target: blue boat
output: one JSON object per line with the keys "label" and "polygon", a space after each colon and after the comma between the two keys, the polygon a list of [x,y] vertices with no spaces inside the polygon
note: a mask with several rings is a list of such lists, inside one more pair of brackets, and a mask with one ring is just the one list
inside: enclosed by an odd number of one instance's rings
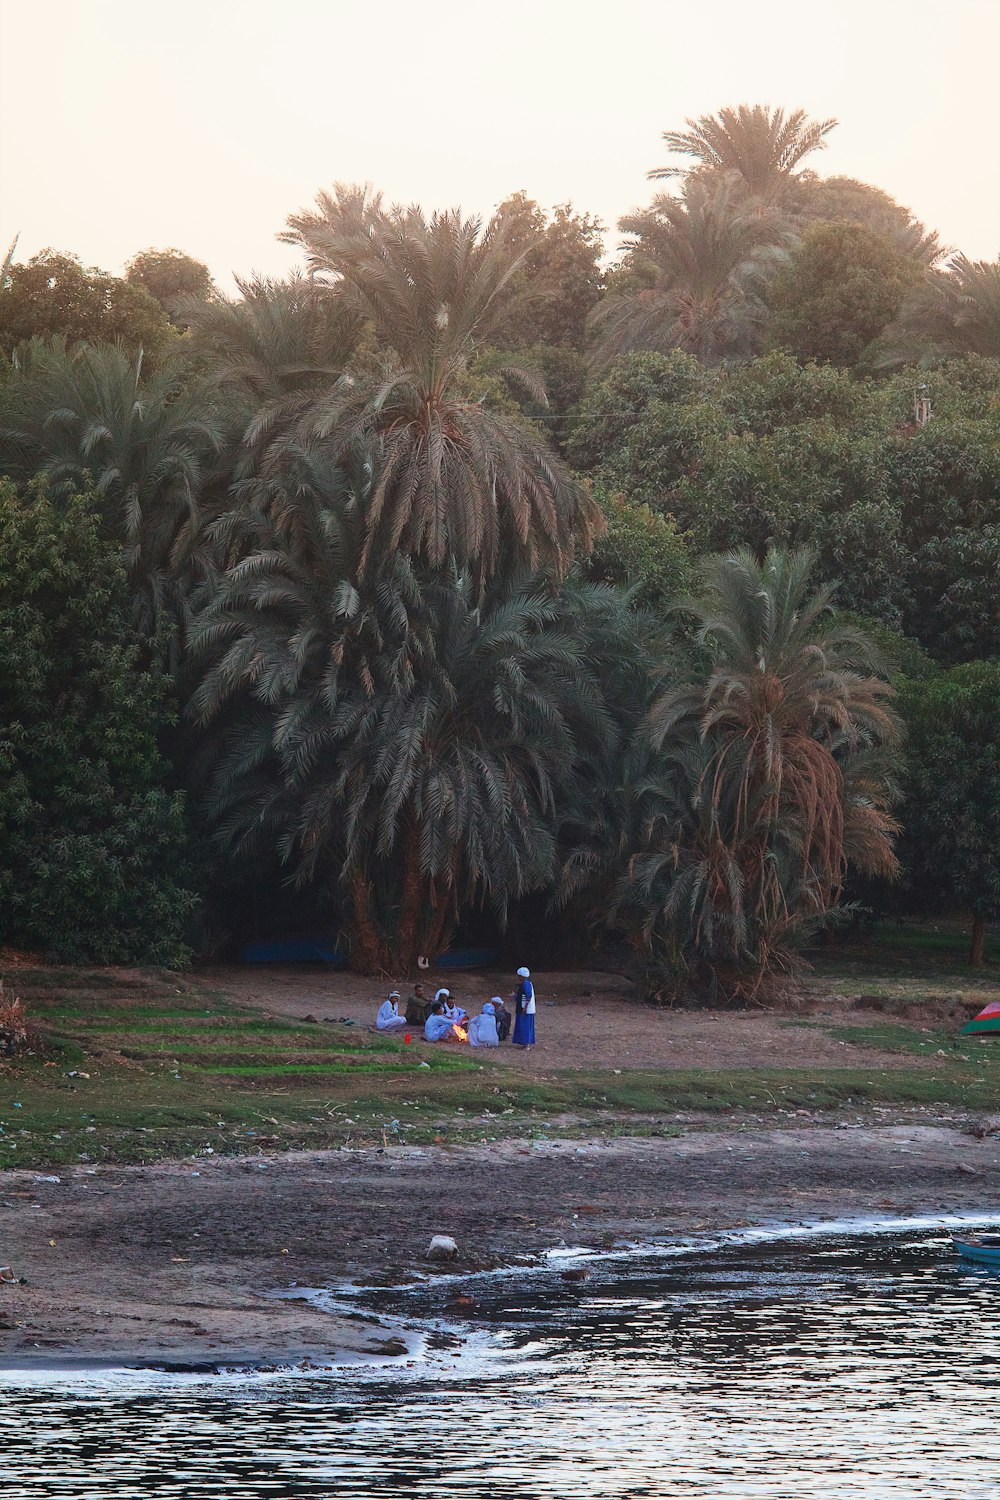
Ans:
{"label": "blue boat", "polygon": [[1000,1236],[979,1236],[973,1235],[961,1238],[953,1233],[952,1238],[954,1248],[962,1258],[1000,1268]]}

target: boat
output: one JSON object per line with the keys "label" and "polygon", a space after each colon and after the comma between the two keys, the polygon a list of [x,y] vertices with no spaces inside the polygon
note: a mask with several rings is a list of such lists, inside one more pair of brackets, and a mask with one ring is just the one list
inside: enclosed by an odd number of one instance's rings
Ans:
{"label": "boat", "polygon": [[961,1237],[952,1233],[952,1241],[955,1249],[962,1258],[1000,1268],[1000,1236],[994,1235],[985,1236],[969,1235]]}

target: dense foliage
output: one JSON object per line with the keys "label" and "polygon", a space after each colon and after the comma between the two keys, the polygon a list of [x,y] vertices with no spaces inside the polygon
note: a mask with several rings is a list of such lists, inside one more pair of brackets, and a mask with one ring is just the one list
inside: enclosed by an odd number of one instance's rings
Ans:
{"label": "dense foliage", "polygon": [[58,506],[39,490],[22,497],[7,483],[0,485],[0,942],[27,946],[66,961],[178,963],[186,958],[186,933],[195,901],[188,884],[187,833],[183,794],[165,789],[166,768],[157,748],[156,730],[169,721],[170,683],[153,668],[143,668],[130,632],[128,591],[119,549],[104,540],[95,511],[77,496]]}
{"label": "dense foliage", "polygon": [[922,427],[913,422],[914,380],[910,375],[879,382],[775,353],[732,371],[716,372],[677,352],[667,357],[641,353],[623,358],[588,392],[570,446],[570,458],[602,484],[674,521],[696,554],[748,544],[760,551],[772,540],[815,549],[820,578],[839,581],[842,605],[902,629],[947,662],[1000,653],[998,525],[1000,521],[1000,364],[975,360],[944,364],[920,382],[935,415]]}
{"label": "dense foliage", "polygon": [[[224,298],[201,263],[177,250],[142,250],[118,279],[51,252],[0,267],[0,469],[9,542],[0,645],[0,803],[7,835],[0,892],[11,937],[67,954],[178,958],[187,908],[182,787],[215,850],[212,923],[246,931],[218,898],[283,879],[366,968],[403,971],[465,929],[501,933],[510,912],[634,945],[654,991],[756,995],[791,972],[807,934],[836,919],[849,874],[894,879],[897,817],[912,901],[935,860],[956,866],[948,897],[982,919],[992,914],[986,781],[947,772],[966,733],[989,761],[992,659],[1000,657],[1000,268],[943,253],[935,235],[878,187],[813,170],[835,121],[746,104],[669,130],[656,196],[621,219],[623,242],[612,264],[602,262],[603,228],[588,213],[511,194],[488,220],[387,204],[371,189],[337,185],[291,219],[283,236],[304,260],[288,279],[245,278]],[[898,807],[899,725],[888,682],[900,665],[910,674],[899,703],[915,737]],[[960,849],[947,844],[960,818],[984,856],[978,887],[959,879]],[[184,716],[167,734],[166,673]]]}
{"label": "dense foliage", "polygon": [[985,923],[1000,918],[1000,661],[970,663],[921,681],[908,681],[903,685],[902,702],[909,728],[906,776],[908,814],[904,850],[910,883],[924,907],[938,912],[960,909],[973,913],[973,928],[970,961],[975,967],[983,963]]}
{"label": "dense foliage", "polygon": [[23,265],[11,263],[0,280],[0,351],[9,355],[21,342],[35,337],[60,336],[70,342],[120,341],[131,351],[143,350],[151,357],[172,339],[170,323],[160,304],[141,286],[81,265],[77,258],[47,249]]}
{"label": "dense foliage", "polygon": [[756,994],[762,984],[792,968],[794,950],[836,911],[850,864],[867,874],[894,876],[891,772],[900,727],[888,701],[892,693],[866,635],[840,621],[831,607],[832,589],[810,593],[811,556],[770,548],[762,564],[746,549],[705,562],[700,591],[685,608],[695,623],[697,648],[689,681],[671,681],[651,706],[646,728],[656,758],[637,787],[640,844],[629,860],[622,903],[639,925],[644,947],[669,959],[667,970],[686,980],[692,964],[706,967],[729,994]]}

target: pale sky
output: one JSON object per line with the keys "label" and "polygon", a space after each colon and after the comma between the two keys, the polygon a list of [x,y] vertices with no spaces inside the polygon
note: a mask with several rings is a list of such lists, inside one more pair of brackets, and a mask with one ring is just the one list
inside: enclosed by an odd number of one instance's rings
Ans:
{"label": "pale sky", "polygon": [[978,259],[1000,255],[998,63],[1000,59],[1000,0],[540,0],[74,0],[0,0],[0,253],[19,230],[19,260],[50,244],[115,273],[141,248],[175,246],[205,261],[226,290],[233,271],[281,274],[297,261],[296,251],[274,241],[288,214],[311,204],[318,189],[336,180],[373,182],[389,199],[486,215],[509,192],[522,188],[547,207],[569,199],[610,225],[653,192],[645,171],[665,160],[660,135],[692,116],[741,102],[778,104],[842,122],[812,164],[825,175],[845,174],[875,183],[909,206],[949,244]]}

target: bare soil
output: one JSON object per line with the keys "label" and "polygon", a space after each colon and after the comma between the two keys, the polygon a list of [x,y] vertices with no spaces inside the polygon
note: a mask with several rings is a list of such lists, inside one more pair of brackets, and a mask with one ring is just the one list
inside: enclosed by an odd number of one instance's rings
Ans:
{"label": "bare soil", "polygon": [[[930,1065],[931,1059],[884,1052],[838,1041],[819,1028],[789,1024],[795,1017],[765,1010],[729,1011],[659,1009],[636,1003],[634,986],[621,975],[581,971],[544,973],[537,976],[536,1048],[528,1052],[505,1046],[500,1052],[504,1063],[530,1074],[573,1069],[810,1068],[844,1067],[917,1068]],[[323,1020],[349,1018],[360,1026],[370,1026],[389,987],[385,982],[337,971],[278,965],[211,968],[198,972],[200,981],[233,1001],[275,1015]],[[496,993],[510,1001],[515,982],[506,972],[442,972],[424,986],[430,997],[439,985],[446,985],[471,1014]],[[847,996],[812,1001],[809,1014],[827,1024],[884,1025],[884,1011],[860,1008]],[[400,985],[405,999],[411,989]]]}
{"label": "bare soil", "polygon": [[385,1330],[374,1321],[335,1319],[297,1303],[268,1300],[267,1294],[293,1285],[334,1285],[340,1278],[384,1282],[420,1269],[432,1233],[453,1234],[461,1249],[460,1269],[496,1265],[564,1243],[599,1245],[748,1223],[918,1211],[997,1210],[1000,1194],[1000,1140],[975,1140],[948,1125],[914,1122],[881,1127],[724,1131],[692,1130],[676,1139],[613,1139],[331,1152],[177,1163],[148,1168],[74,1168],[54,1182],[29,1172],[5,1172],[0,1180],[0,1262],[27,1282],[0,1286],[0,1361],[48,1360],[67,1355],[118,1361],[329,1358],[384,1353]]}

